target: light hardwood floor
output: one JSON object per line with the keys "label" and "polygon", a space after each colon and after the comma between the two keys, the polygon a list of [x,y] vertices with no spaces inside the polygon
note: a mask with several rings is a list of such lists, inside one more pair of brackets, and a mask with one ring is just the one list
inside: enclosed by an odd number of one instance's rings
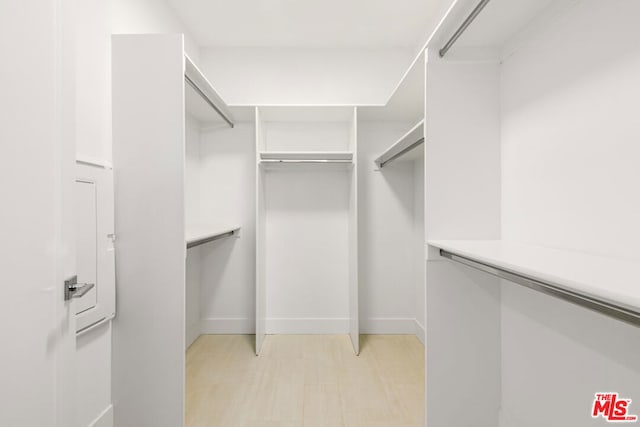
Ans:
{"label": "light hardwood floor", "polygon": [[414,335],[361,335],[361,355],[355,356],[348,336],[318,335],[272,335],[267,337],[261,355],[256,357],[254,353],[254,337],[249,335],[203,335],[187,350],[186,385],[186,427],[261,427],[340,426],[385,427],[424,426],[424,347]]}

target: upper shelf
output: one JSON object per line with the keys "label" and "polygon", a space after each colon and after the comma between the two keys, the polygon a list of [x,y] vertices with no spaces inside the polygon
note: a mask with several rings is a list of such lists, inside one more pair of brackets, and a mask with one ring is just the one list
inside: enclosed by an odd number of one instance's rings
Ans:
{"label": "upper shelf", "polygon": [[383,168],[387,164],[402,157],[417,147],[423,144],[424,140],[424,119],[422,119],[404,135],[386,150],[383,154],[378,157],[375,161],[379,168]]}
{"label": "upper shelf", "polygon": [[[554,249],[499,240],[485,241],[429,240],[427,244],[463,258],[456,260],[476,268],[489,267],[488,272],[497,275],[495,269],[511,274],[506,279],[521,277],[531,283],[520,283],[537,290],[557,296],[626,321],[640,322],[640,262],[628,259],[598,256],[572,251]],[[545,292],[544,286],[551,288],[551,292]]]}
{"label": "upper shelf", "polygon": [[239,232],[240,228],[239,226],[196,226],[194,227],[189,227],[186,231],[186,245],[187,249],[197,246],[223,238],[235,235]]}
{"label": "upper shelf", "polygon": [[230,127],[234,127],[234,119],[226,104],[205,76],[187,55],[185,55],[185,103],[186,111],[198,120],[204,123],[227,123]]}

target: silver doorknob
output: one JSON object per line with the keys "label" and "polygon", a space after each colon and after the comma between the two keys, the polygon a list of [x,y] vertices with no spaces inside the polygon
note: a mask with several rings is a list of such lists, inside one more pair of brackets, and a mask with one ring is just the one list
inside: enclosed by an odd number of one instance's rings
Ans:
{"label": "silver doorknob", "polygon": [[89,283],[77,284],[77,275],[71,277],[64,282],[64,300],[67,301],[71,300],[73,298],[80,298],[86,294],[90,290],[95,287],[95,283]]}

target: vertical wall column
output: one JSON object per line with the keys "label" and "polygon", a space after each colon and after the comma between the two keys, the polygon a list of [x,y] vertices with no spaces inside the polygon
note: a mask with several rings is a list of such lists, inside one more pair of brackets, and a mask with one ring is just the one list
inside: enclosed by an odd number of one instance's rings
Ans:
{"label": "vertical wall column", "polygon": [[351,133],[351,139],[350,143],[353,154],[353,168],[351,172],[351,179],[349,207],[349,304],[349,315],[350,319],[349,330],[351,340],[356,354],[360,353],[359,336],[359,311],[358,256],[358,174],[357,170],[358,160],[358,152],[357,148],[358,136],[358,131],[357,108],[354,106]]}
{"label": "vertical wall column", "polygon": [[115,412],[115,424],[119,427],[181,427],[184,421],[185,319],[185,208],[184,203],[185,141],[184,70],[183,35],[123,35],[113,37],[113,147],[115,190],[115,217],[117,240],[116,250],[117,268],[116,274],[118,313],[113,325],[113,397]]}
{"label": "vertical wall column", "polygon": [[[498,64],[494,62],[453,61],[441,59],[436,52],[428,51],[426,67],[426,139],[425,145],[426,167],[426,239],[500,239],[500,148]],[[428,427],[497,426],[501,395],[500,283],[498,279],[460,265],[454,265],[440,257],[436,249],[429,246],[427,255],[426,330],[426,414]]]}

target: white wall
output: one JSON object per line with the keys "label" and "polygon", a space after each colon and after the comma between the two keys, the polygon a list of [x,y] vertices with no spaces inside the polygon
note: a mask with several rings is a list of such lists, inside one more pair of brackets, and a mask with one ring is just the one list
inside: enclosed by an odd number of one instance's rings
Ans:
{"label": "white wall", "polygon": [[[185,219],[188,230],[190,225],[196,225],[200,223],[201,209],[201,197],[200,139],[200,124],[193,118],[187,114],[185,118],[186,133],[185,146]],[[185,321],[186,329],[186,340],[185,345],[187,349],[200,334],[200,273],[201,259],[199,247],[187,250],[186,269],[186,317]]]}
{"label": "white wall", "polygon": [[415,287],[414,290],[415,306],[416,334],[423,344],[426,342],[426,291],[425,246],[425,208],[424,204],[425,196],[425,170],[424,147],[421,149],[423,156],[413,161],[413,182],[414,194],[413,199],[414,203],[413,224],[413,270]]}
{"label": "white wall", "polygon": [[254,333],[255,327],[255,133],[253,124],[239,123],[235,128],[203,129],[200,138],[200,197],[201,201],[200,220],[205,223],[237,224],[241,229],[239,238],[222,239],[199,247],[198,252],[201,259],[200,272],[201,276],[200,297],[201,333]]}
{"label": "white wall", "polygon": [[110,6],[110,29],[113,34],[142,33],[168,33],[175,34],[180,33],[184,34],[184,45],[186,53],[194,60],[198,61],[200,53],[200,49],[189,29],[181,20],[171,7],[164,0],[109,0]]}
{"label": "white wall", "polygon": [[76,403],[82,403],[76,405],[75,427],[81,427],[93,426],[100,427],[113,425],[113,409],[111,397],[111,324],[107,323],[78,337],[76,344]]}
{"label": "white wall", "polygon": [[[640,177],[638,162],[640,155],[640,129],[637,125],[637,112],[640,105],[640,88],[637,78],[640,67],[640,50],[636,41],[640,33],[637,25],[628,25],[640,10],[640,4],[633,1],[619,0],[613,8],[599,2],[587,1],[571,10],[568,16],[507,61],[502,67],[503,209],[504,213],[503,234],[510,239],[600,254],[640,259],[640,227],[637,223],[640,200],[634,196]],[[603,26],[599,32],[592,31],[594,25]]]}
{"label": "white wall", "polygon": [[[359,247],[360,269],[359,283],[360,295],[360,324],[362,333],[415,333],[416,300],[421,298],[416,292],[415,258],[417,250],[423,266],[424,232],[418,229],[415,219],[416,205],[423,197],[416,198],[416,192],[423,193],[423,184],[414,182],[415,162],[409,161],[389,163],[382,171],[376,171],[375,159],[411,127],[413,123],[384,123],[358,122],[359,184]],[[416,235],[419,235],[420,247],[415,247]]]}
{"label": "white wall", "polygon": [[71,0],[71,7],[75,8],[75,22],[76,40],[75,95],[77,104],[76,129],[76,140],[77,152],[84,156],[102,160],[111,160],[111,50],[110,34],[138,33],[185,33],[185,50],[195,61],[199,56],[199,49],[189,31],[173,13],[172,9],[162,1],[146,0]]}
{"label": "white wall", "polygon": [[265,242],[267,333],[349,333],[349,196],[351,171],[312,166],[305,168],[295,168],[267,171],[264,178],[265,212]]}
{"label": "white wall", "polygon": [[[506,239],[640,260],[640,237],[638,184],[640,180],[640,131],[637,114],[640,109],[640,44],[640,28],[634,20],[640,13],[640,4],[632,0],[622,0],[611,3],[588,0],[580,3],[505,62],[502,68],[503,235]],[[595,392],[616,391],[634,400],[631,413],[639,414],[640,378],[640,329],[539,294],[505,283],[502,290],[503,426],[571,426],[602,425],[589,417]]]}
{"label": "white wall", "polygon": [[71,0],[70,4],[75,8],[76,34],[75,98],[76,102],[76,150],[78,154],[98,160],[111,161],[111,89],[110,78],[111,72],[110,49],[111,49],[109,12],[110,2],[102,0]]}
{"label": "white wall", "polygon": [[409,49],[327,49],[273,48],[208,48],[202,50],[201,62],[203,69],[227,103],[255,105],[264,104],[343,104],[347,105],[368,104],[384,104],[413,58],[413,51]]}

